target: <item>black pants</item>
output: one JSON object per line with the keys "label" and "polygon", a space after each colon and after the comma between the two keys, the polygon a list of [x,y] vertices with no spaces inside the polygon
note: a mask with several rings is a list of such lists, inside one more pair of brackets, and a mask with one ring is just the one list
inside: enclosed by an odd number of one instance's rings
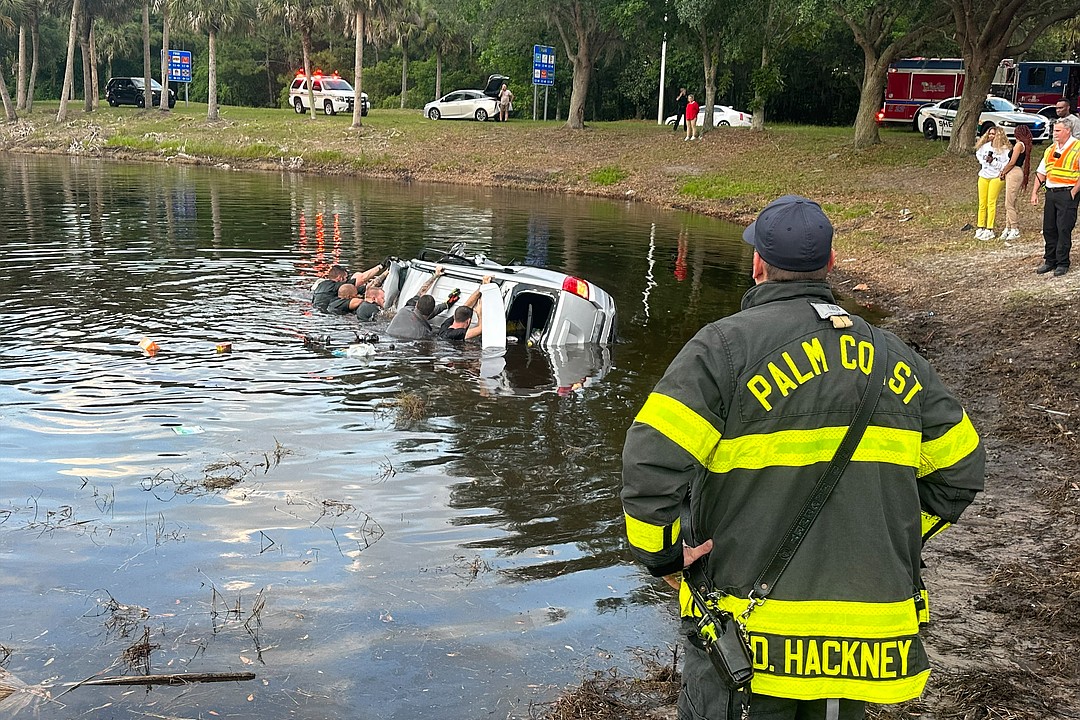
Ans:
{"label": "black pants", "polygon": [[[683,685],[678,700],[678,720],[740,720],[744,703],[747,699],[746,693],[732,692],[722,685],[705,652],[684,641]],[[798,700],[755,694],[749,696],[749,717],[753,720],[862,720],[865,716],[865,702],[843,699]]]}
{"label": "black pants", "polygon": [[681,119],[685,126],[685,109],[681,110],[677,110],[676,117],[675,115],[674,129],[677,133]]}
{"label": "black pants", "polygon": [[1044,259],[1049,265],[1057,267],[1070,267],[1071,235],[1077,220],[1078,200],[1071,197],[1071,187],[1047,189],[1045,200],[1043,217]]}

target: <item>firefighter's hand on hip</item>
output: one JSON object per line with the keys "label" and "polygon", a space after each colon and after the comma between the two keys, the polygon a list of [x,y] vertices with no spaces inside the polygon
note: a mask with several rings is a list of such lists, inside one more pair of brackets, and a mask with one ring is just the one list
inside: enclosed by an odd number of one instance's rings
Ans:
{"label": "firefighter's hand on hip", "polygon": [[[684,568],[689,566],[698,559],[708,554],[713,549],[713,542],[710,538],[700,545],[692,547],[683,543]],[[682,579],[682,573],[680,572],[664,576],[664,580],[673,588],[679,590]]]}

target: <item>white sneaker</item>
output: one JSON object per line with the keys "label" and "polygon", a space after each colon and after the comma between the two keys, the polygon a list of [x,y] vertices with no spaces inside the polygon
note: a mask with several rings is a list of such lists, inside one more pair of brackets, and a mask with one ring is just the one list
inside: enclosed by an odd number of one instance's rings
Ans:
{"label": "white sneaker", "polygon": [[975,232],[974,239],[981,240],[985,239],[986,228],[978,228]]}
{"label": "white sneaker", "polygon": [[996,236],[995,235],[993,229],[987,228],[984,235],[983,240],[994,240]]}
{"label": "white sneaker", "polygon": [[1006,231],[1000,238],[1007,241],[1017,240],[1020,236],[1020,231],[1016,228],[1011,228]]}

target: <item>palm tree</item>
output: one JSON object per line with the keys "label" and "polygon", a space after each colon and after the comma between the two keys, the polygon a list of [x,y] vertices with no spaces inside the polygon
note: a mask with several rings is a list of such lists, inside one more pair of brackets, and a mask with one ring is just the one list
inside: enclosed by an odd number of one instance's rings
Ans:
{"label": "palm tree", "polygon": [[67,109],[68,101],[72,93],[74,72],[74,51],[77,38],[78,20],[81,10],[81,0],[73,0],[70,19],[64,78],[61,95],[60,103],[57,115],[57,122],[65,122],[67,118]]}
{"label": "palm tree", "polygon": [[169,112],[169,106],[168,59],[170,23],[169,12],[169,4],[168,0],[155,0],[155,8],[162,13],[162,41],[161,74],[163,90],[160,96],[160,102],[159,109],[163,112]]}
{"label": "palm tree", "polygon": [[349,129],[357,129],[362,127],[362,116],[361,95],[363,84],[363,58],[364,42],[371,40],[370,21],[381,22],[389,13],[388,0],[340,0],[342,9],[353,16],[352,30],[355,38],[354,65],[354,99],[352,123]]}
{"label": "palm tree", "polygon": [[196,32],[205,32],[208,36],[208,121],[215,121],[219,119],[217,95],[217,38],[219,34],[226,33],[241,26],[250,24],[254,14],[254,7],[246,0],[169,0],[170,12],[183,18],[183,23]]}
{"label": "palm tree", "polygon": [[[319,22],[331,20],[335,13],[334,6],[330,4],[330,0],[260,0],[257,10],[260,18],[268,20],[282,20],[299,32],[301,38],[304,72],[307,79],[312,77],[311,57],[312,51],[312,33]],[[307,85],[309,113],[312,120],[316,118],[313,85],[309,80]]]}
{"label": "palm tree", "polygon": [[408,69],[409,49],[410,43],[421,36],[421,9],[417,2],[407,0],[394,10],[389,19],[387,32],[401,50],[402,56],[402,78],[400,108],[404,109],[406,104]]}
{"label": "palm tree", "polygon": [[122,56],[131,53],[135,48],[135,38],[139,32],[134,23],[127,22],[122,24],[110,23],[102,23],[95,30],[95,44],[99,53],[104,56],[106,76],[106,81],[113,76],[113,62],[118,55]]}
{"label": "palm tree", "polygon": [[[16,27],[15,18],[19,17],[24,10],[23,0],[0,0],[0,32],[5,38],[13,33]],[[14,105],[11,100],[4,77],[4,69],[2,63],[2,56],[0,56],[0,97],[3,103],[7,120],[13,121],[18,119]]]}
{"label": "palm tree", "polygon": [[464,45],[464,39],[457,21],[457,16],[449,15],[441,15],[432,7],[425,31],[427,38],[427,45],[434,51],[436,59],[436,71],[434,100],[442,96],[441,78],[442,72],[443,56],[460,48]]}
{"label": "palm tree", "polygon": [[38,69],[40,42],[40,0],[28,0],[27,5],[26,19],[30,26],[31,48],[31,66],[25,89],[22,95],[24,102],[20,109],[32,110],[34,91]]}

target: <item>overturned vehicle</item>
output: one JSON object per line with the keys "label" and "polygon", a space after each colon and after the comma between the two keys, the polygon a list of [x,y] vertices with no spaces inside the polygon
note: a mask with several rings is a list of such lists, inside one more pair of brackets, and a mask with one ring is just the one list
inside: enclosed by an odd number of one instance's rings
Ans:
{"label": "overturned vehicle", "polygon": [[[592,283],[557,271],[522,265],[502,265],[480,254],[465,256],[460,243],[447,251],[425,250],[415,259],[393,261],[383,286],[386,294],[385,308],[399,311],[435,273],[436,266],[443,266],[443,272],[428,291],[438,303],[444,302],[455,289],[464,297],[480,287],[483,276],[491,276],[492,283],[481,288],[481,313],[484,348],[503,347],[509,342],[547,348],[613,343],[617,338],[617,320],[615,302],[609,294]],[[436,327],[453,309],[431,320]]]}

